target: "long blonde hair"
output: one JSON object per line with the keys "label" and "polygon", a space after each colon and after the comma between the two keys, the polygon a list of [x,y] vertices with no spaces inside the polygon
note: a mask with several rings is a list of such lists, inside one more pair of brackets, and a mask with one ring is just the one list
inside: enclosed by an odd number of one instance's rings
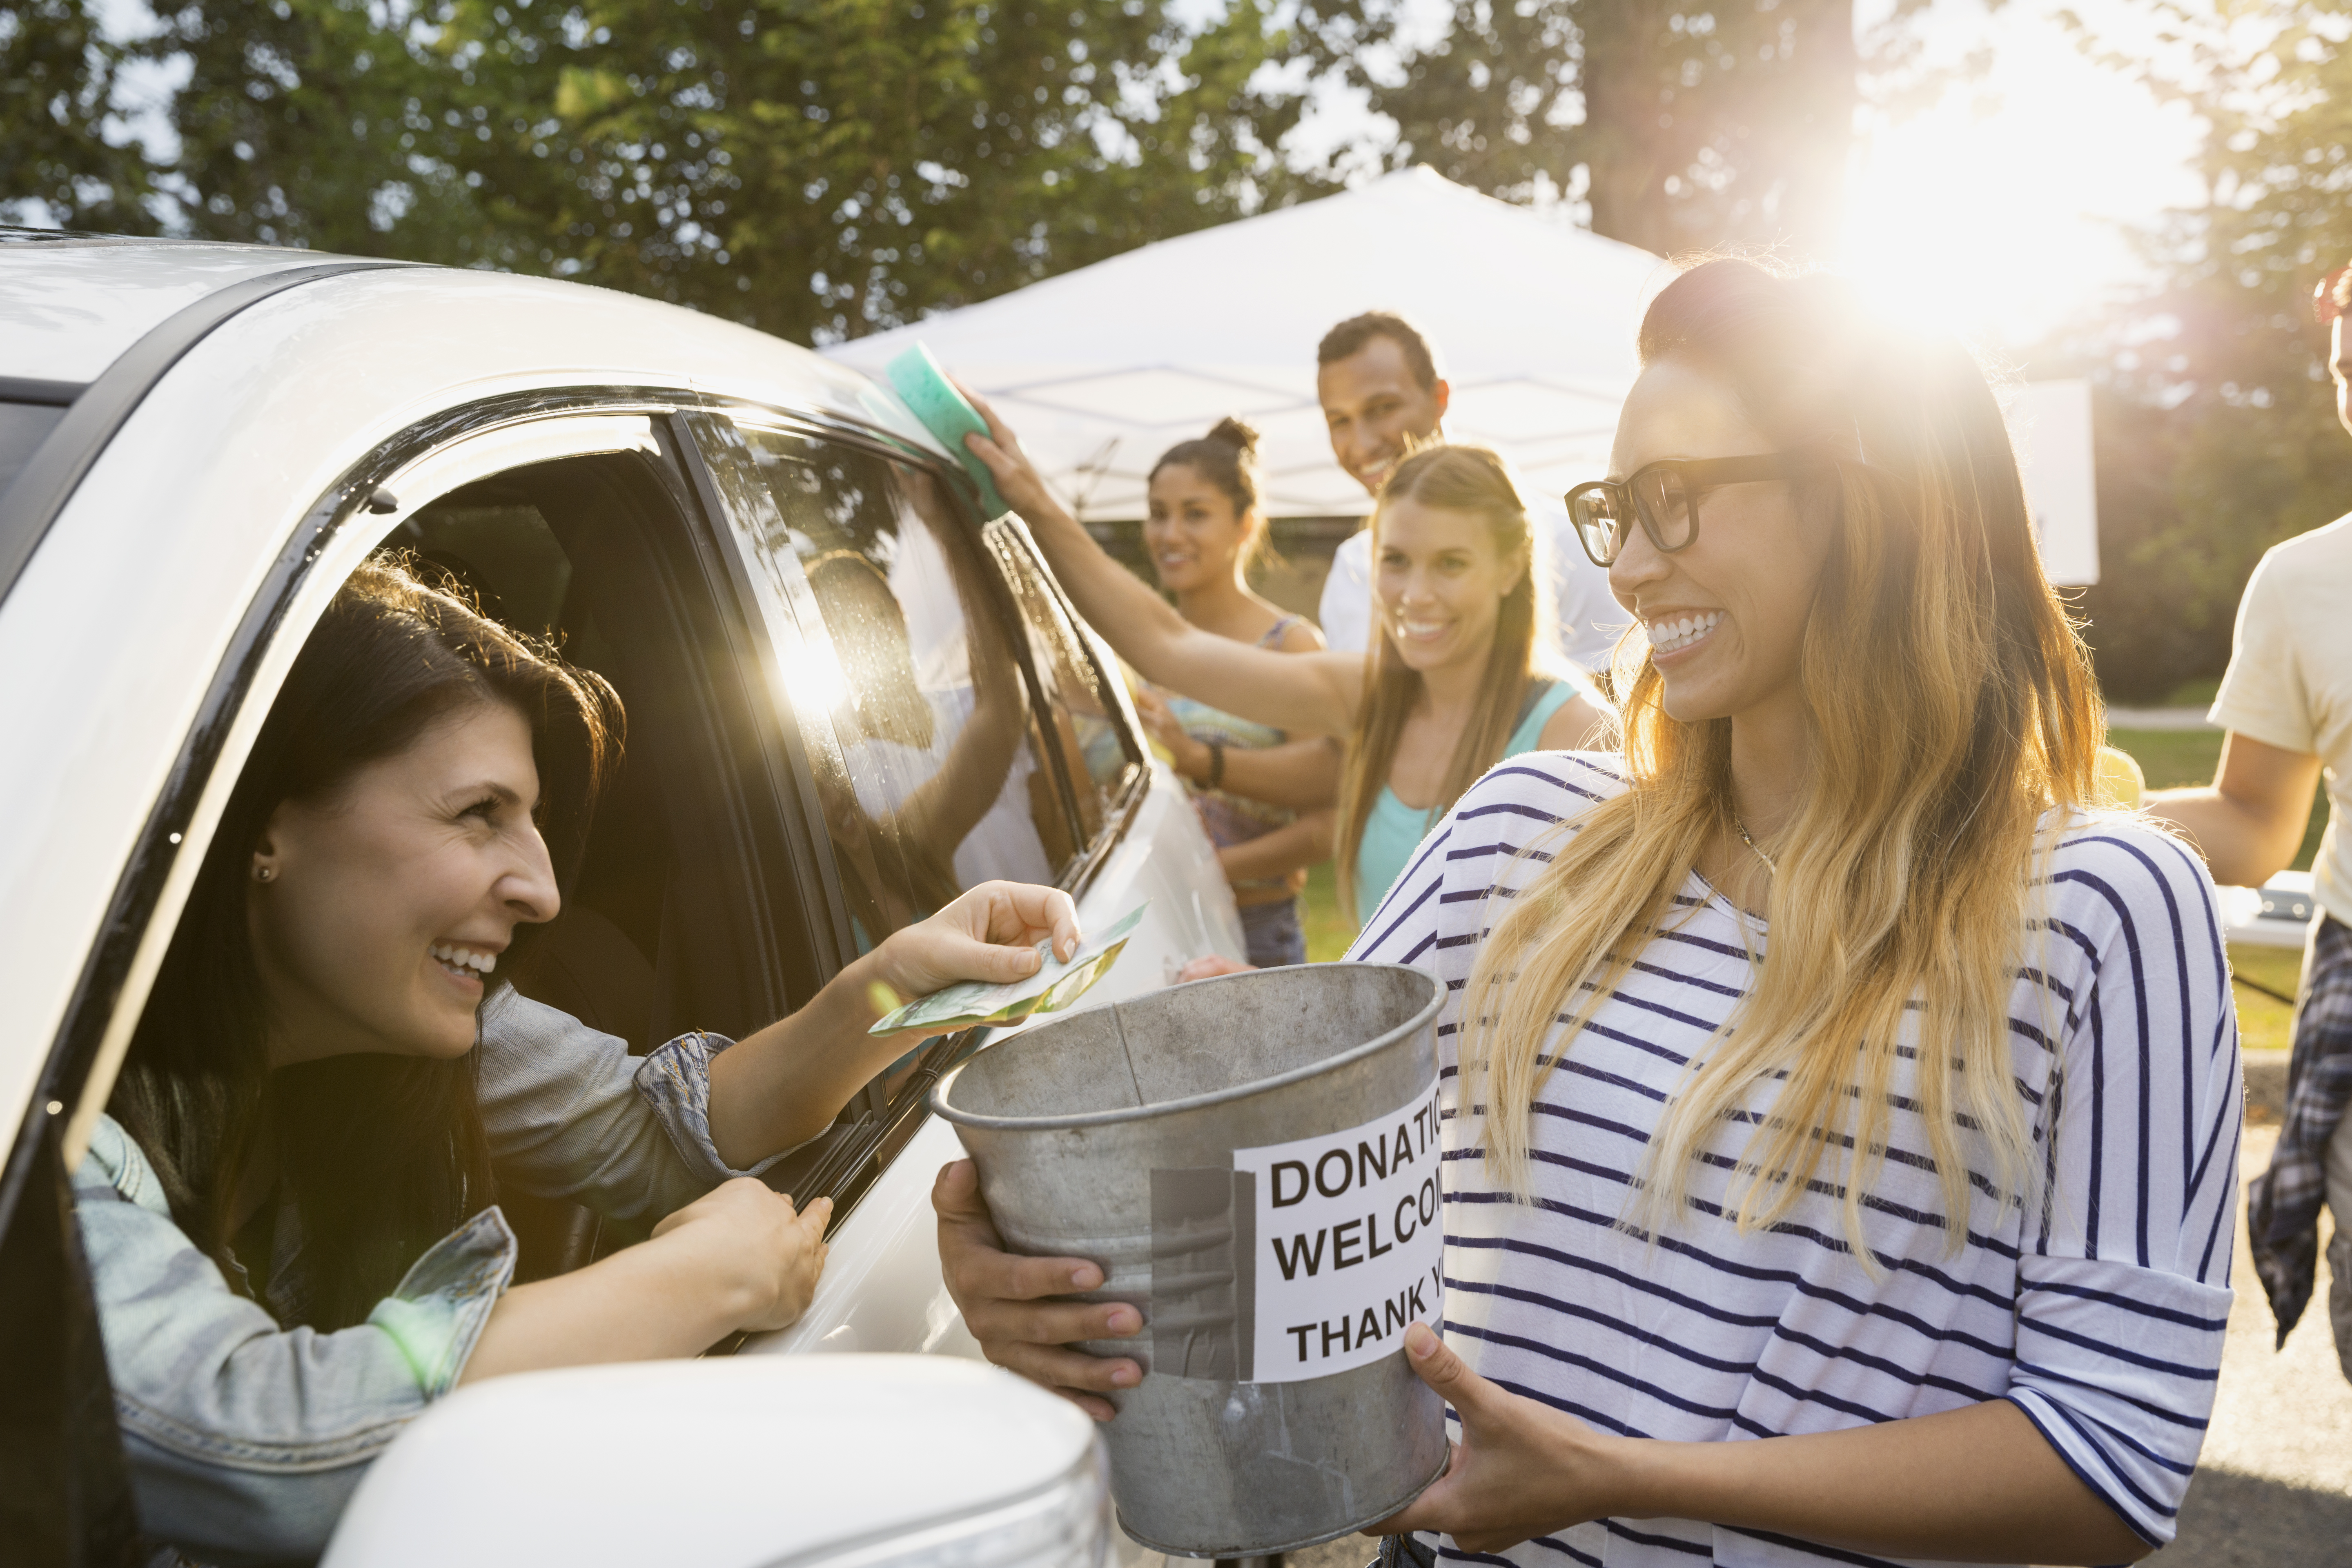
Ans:
{"label": "long blonde hair", "polygon": [[[1396,499],[1475,517],[1483,523],[1500,559],[1519,565],[1518,581],[1500,603],[1495,637],[1475,697],[1474,711],[1459,738],[1433,811],[1440,816],[1482,774],[1499,760],[1517,717],[1526,685],[1547,664],[1552,617],[1542,547],[1506,463],[1490,448],[1472,445],[1433,444],[1419,448],[1397,466],[1378,494],[1371,525],[1376,571],[1381,523]],[[1340,906],[1351,915],[1358,907],[1357,860],[1366,826],[1391,769],[1405,721],[1423,693],[1423,677],[1403,662],[1381,615],[1376,614],[1370,669],[1346,754],[1339,801],[1336,858]]]}
{"label": "long blonde hair", "polygon": [[[2008,998],[2026,950],[2034,871],[2054,822],[2089,803],[2103,719],[2079,637],[2042,573],[2007,429],[1984,375],[1956,342],[1915,339],[1871,321],[1834,279],[1778,276],[1747,260],[1712,259],[1682,273],[1650,306],[1639,340],[1645,366],[1672,356],[1725,384],[1776,447],[1816,446],[1840,460],[1795,487],[1795,504],[1832,540],[1802,637],[1800,670],[1813,762],[1808,794],[1780,839],[1766,910],[1770,942],[1753,989],[1685,1074],[1653,1139],[1636,1209],[1651,1234],[1685,1213],[1696,1155],[1760,1086],[1786,1075],[1747,1141],[1724,1209],[1745,1229],[1787,1216],[1832,1151],[1846,1232],[1867,1268],[1860,1203],[1885,1162],[1892,1095],[1907,1092],[1929,1138],[1953,1247],[1967,1230],[1972,1161],[2006,1202],[2020,1202],[2034,1173],[2011,1057]],[[1730,823],[1729,719],[1680,723],[1664,710],[1661,679],[1639,638],[1619,645],[1627,787],[1560,831],[1551,861],[1499,916],[1475,963],[1464,1002],[1464,1106],[1482,1110],[1486,1162],[1501,1185],[1530,1191],[1531,1103],[1550,1071],[1674,908],[1704,845]],[[1904,1018],[1916,1003],[1916,1068],[1897,1089]],[[1551,1024],[1571,997],[1578,1007],[1549,1058]]]}

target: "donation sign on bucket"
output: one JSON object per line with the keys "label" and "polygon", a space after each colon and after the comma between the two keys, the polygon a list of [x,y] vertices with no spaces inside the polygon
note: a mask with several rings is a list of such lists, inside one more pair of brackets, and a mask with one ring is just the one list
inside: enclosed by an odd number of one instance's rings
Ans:
{"label": "donation sign on bucket", "polygon": [[1445,992],[1434,977],[1406,966],[1344,963],[1257,971],[1181,985],[1054,1018],[984,1050],[941,1082],[933,1100],[971,1152],[998,1234],[1018,1253],[1096,1259],[1106,1278],[1086,1299],[1129,1301],[1143,1313],[1142,1333],[1081,1348],[1140,1362],[1141,1383],[1110,1396],[1118,1413],[1103,1430],[1120,1521],[1138,1543],[1192,1557],[1247,1557],[1297,1549],[1363,1528],[1396,1512],[1446,1467],[1443,1400],[1413,1374],[1402,1348],[1410,1323],[1442,1321],[1441,1137],[1435,1022]]}
{"label": "donation sign on bucket", "polygon": [[1255,1330],[1247,1381],[1283,1382],[1318,1377],[1360,1366],[1397,1350],[1406,1325],[1418,1320],[1435,1327],[1441,1320],[1442,1258],[1437,1085],[1433,1079],[1418,1099],[1392,1114],[1336,1134],[1234,1151],[1234,1174],[1248,1177],[1255,1245],[1246,1254]]}

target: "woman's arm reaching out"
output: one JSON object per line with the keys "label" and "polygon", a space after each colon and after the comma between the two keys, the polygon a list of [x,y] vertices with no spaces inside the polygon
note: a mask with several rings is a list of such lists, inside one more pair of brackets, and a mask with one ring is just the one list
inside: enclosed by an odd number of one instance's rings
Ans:
{"label": "woman's arm reaching out", "polygon": [[1538,1402],[1510,1394],[1475,1374],[1424,1325],[1407,1330],[1408,1361],[1461,1416],[1463,1436],[1446,1473],[1407,1509],[1367,1532],[1444,1531],[1468,1552],[1492,1552],[1601,1517],[1696,1519],[1895,1557],[2014,1563],[2112,1563],[2136,1561],[2153,1549],[2078,1479],[2017,1405],[1998,1399],[1941,1414],[1822,1434],[1724,1442],[1680,1443],[1608,1436]]}
{"label": "woman's arm reaching out", "polygon": [[832,1211],[831,1199],[820,1199],[802,1210],[751,1176],[726,1183],[656,1224],[651,1238],[570,1274],[510,1288],[493,1308],[458,1379],[459,1384],[541,1368],[694,1356],[737,1330],[769,1331],[788,1327],[805,1310],[825,1259],[824,1228]]}
{"label": "woman's arm reaching out", "polygon": [[1340,786],[1343,754],[1339,743],[1331,737],[1315,736],[1269,748],[1227,750],[1222,787],[1230,794],[1297,811],[1322,810],[1336,805]]}
{"label": "woman's arm reaching out", "polygon": [[806,1005],[710,1058],[709,1129],[714,1148],[733,1168],[743,1169],[818,1134],[858,1089],[909,1047],[907,1033],[875,1037],[866,1031],[890,1006],[969,978],[999,984],[1027,978],[1039,965],[1034,944],[1050,940],[1058,957],[1068,958],[1081,939],[1074,904],[1061,890],[1009,882],[976,886],[924,921],[903,928],[840,972]]}
{"label": "woman's arm reaching out", "polygon": [[1026,521],[1057,579],[1087,620],[1146,679],[1243,717],[1288,731],[1320,734],[1344,734],[1354,720],[1361,691],[1363,659],[1350,655],[1282,652],[1244,644],[1192,626],[1158,595],[1102,551],[1047,489],[1010,430],[983,400],[964,390],[989,425],[992,437],[966,436],[966,446],[989,467],[1003,497]]}
{"label": "woman's arm reaching out", "polygon": [[[1340,783],[1341,751],[1334,739],[1318,734],[1266,747],[1227,748],[1220,786],[1227,793],[1296,810],[1310,810],[1335,805]],[[1150,737],[1167,750],[1177,773],[1196,783],[1206,784],[1213,764],[1210,748],[1186,731],[1158,691],[1139,685],[1133,692],[1138,713]]]}
{"label": "woman's arm reaching out", "polygon": [[1328,809],[1305,814],[1290,823],[1258,837],[1219,848],[1218,860],[1228,880],[1234,883],[1271,879],[1309,868],[1331,858],[1335,827],[1334,814]]}

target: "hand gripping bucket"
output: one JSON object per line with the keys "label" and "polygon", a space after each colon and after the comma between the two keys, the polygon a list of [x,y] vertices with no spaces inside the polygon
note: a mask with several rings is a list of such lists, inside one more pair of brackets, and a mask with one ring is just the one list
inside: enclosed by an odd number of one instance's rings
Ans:
{"label": "hand gripping bucket", "polygon": [[1120,1523],[1138,1542],[1178,1555],[1237,1558],[1295,1549],[1355,1531],[1403,1508],[1445,1468],[1443,1403],[1409,1371],[1402,1340],[1409,1321],[1440,1321],[1441,1221],[1434,1025],[1444,988],[1423,971],[1391,965],[1337,963],[1253,972],[1180,986],[1046,1022],[989,1047],[940,1084],[933,1107],[959,1128],[1005,1245],[1020,1254],[1087,1257],[1105,1268],[1105,1286],[1085,1298],[1133,1302],[1145,1321],[1135,1339],[1087,1344],[1095,1354],[1133,1356],[1147,1372],[1105,1429]]}

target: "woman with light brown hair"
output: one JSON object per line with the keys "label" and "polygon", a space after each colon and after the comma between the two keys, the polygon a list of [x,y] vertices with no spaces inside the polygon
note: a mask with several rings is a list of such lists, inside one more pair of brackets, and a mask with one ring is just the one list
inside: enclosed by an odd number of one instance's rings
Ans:
{"label": "woman with light brown hair", "polygon": [[[2102,719],[2084,651],[2039,563],[2014,457],[1992,391],[1961,348],[1874,320],[1834,281],[1716,259],[1685,271],[1653,301],[1607,479],[1571,492],[1571,519],[1639,627],[1618,649],[1623,752],[1533,755],[1487,774],[1454,806],[1349,956],[1428,966],[1449,984],[1438,1033],[1446,1135],[1444,1338],[1417,1324],[1402,1335],[1409,1365],[1444,1395],[1457,1444],[1448,1471],[1385,1525],[1387,1559],[1607,1563],[2124,1562],[2170,1538],[2212,1402],[2227,1312],[2240,1100],[2235,1030],[2210,882],[2184,845],[2091,803]],[[959,1165],[937,1193],[947,1279],[989,1356],[1106,1412],[1142,1369],[1068,1348],[1142,1327],[1129,1305],[1044,1306],[1041,1287],[1087,1289],[1085,1262],[1006,1256]]]}

